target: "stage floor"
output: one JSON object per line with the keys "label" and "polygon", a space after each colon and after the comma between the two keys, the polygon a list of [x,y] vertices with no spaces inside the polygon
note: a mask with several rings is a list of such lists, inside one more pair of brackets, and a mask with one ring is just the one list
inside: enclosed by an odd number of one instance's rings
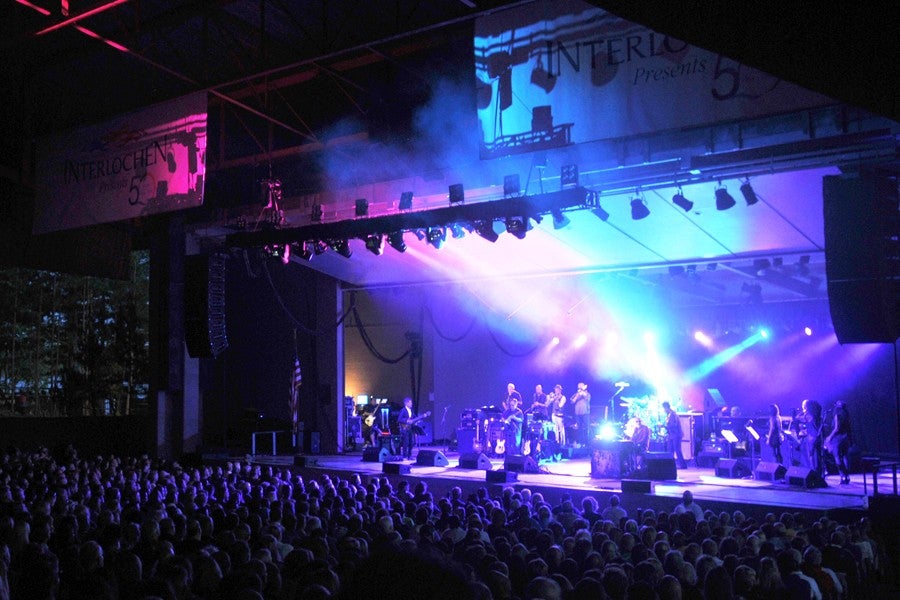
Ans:
{"label": "stage floor", "polygon": [[[679,499],[685,490],[691,490],[699,504],[747,505],[758,508],[775,507],[821,511],[840,509],[866,510],[873,491],[871,474],[864,489],[862,474],[853,474],[850,485],[839,485],[839,475],[826,477],[828,487],[811,489],[782,482],[759,481],[753,478],[729,478],[717,477],[713,468],[690,468],[677,470],[677,480],[653,481],[651,495],[660,498]],[[512,486],[576,492],[579,497],[594,491],[598,498],[613,493],[623,494],[622,480],[591,478],[591,462],[587,457],[540,462],[541,473],[516,473],[517,481],[505,483]],[[256,464],[290,465],[301,464],[311,472],[324,471],[345,474],[382,475],[384,463],[363,461],[361,451],[337,455],[308,455],[297,461],[294,456],[255,455],[248,458]],[[423,446],[418,449],[441,451],[448,458],[449,466],[418,466],[415,460],[395,461],[408,466],[410,472],[400,476],[443,482],[447,485],[476,484],[484,485],[486,481],[485,471],[459,468],[459,454],[440,446]],[[879,476],[880,493],[893,493],[893,483],[890,472]],[[503,470],[503,458],[493,458],[492,470]]]}

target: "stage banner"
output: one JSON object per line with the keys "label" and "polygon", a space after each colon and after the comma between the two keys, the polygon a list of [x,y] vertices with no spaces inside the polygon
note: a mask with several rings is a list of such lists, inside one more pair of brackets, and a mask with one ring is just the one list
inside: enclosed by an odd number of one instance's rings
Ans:
{"label": "stage banner", "polygon": [[831,99],[746,66],[720,54],[710,52],[620,18],[579,0],[544,0],[493,13],[476,21],[474,51],[482,159],[573,144],[773,115],[835,103]]}
{"label": "stage banner", "polygon": [[178,99],[115,118],[107,122],[79,129],[39,141],[37,149],[35,218],[33,230],[37,234],[123,220],[202,205],[207,135],[207,96],[203,91]]}

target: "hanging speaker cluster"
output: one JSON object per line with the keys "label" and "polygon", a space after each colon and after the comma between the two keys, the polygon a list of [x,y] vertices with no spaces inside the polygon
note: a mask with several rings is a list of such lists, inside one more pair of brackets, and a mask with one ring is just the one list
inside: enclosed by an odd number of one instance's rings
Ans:
{"label": "hanging speaker cluster", "polygon": [[226,257],[222,253],[221,254],[195,255],[185,257],[184,280],[184,302],[185,340],[189,355],[195,358],[218,357],[228,346],[226,331],[225,306],[225,290],[226,286],[225,265]]}

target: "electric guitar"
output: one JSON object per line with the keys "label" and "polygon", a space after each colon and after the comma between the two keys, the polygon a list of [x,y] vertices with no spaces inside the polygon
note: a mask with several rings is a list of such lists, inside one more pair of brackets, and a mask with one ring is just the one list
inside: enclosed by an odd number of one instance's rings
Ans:
{"label": "electric guitar", "polygon": [[430,416],[432,412],[426,412],[426,413],[410,419],[404,422],[399,422],[398,424],[401,430],[406,430],[417,422]]}

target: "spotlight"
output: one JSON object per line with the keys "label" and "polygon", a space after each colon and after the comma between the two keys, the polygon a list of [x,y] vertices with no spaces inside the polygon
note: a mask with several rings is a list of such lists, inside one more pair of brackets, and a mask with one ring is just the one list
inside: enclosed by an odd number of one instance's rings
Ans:
{"label": "spotlight", "polygon": [[592,209],[592,213],[596,216],[602,221],[606,222],[609,218],[609,214],[598,202],[596,208]]}
{"label": "spotlight", "polygon": [[524,239],[529,228],[528,217],[507,217],[505,223],[506,231],[519,239]]}
{"label": "spotlight", "polygon": [[633,220],[640,220],[646,218],[651,212],[644,202],[643,197],[637,196],[631,202],[631,212]]}
{"label": "spotlight", "polygon": [[746,202],[746,206],[752,206],[758,202],[758,198],[755,192],[750,183],[749,178],[748,178],[741,184],[740,190]]}
{"label": "spotlight", "polygon": [[808,326],[804,328],[804,334],[807,336],[812,336],[813,330]]}
{"label": "spotlight", "polygon": [[420,229],[414,229],[416,230],[412,230],[414,234],[417,238],[420,241],[424,240],[426,236],[424,231]]}
{"label": "spotlight", "polygon": [[322,255],[327,251],[328,247],[324,242],[320,240],[316,240],[313,245],[314,253],[316,255]]}
{"label": "spotlight", "polygon": [[408,210],[412,208],[413,192],[409,191],[401,192],[399,204],[399,210]]}
{"label": "spotlight", "polygon": [[494,229],[493,221],[487,221],[475,222],[475,230],[478,235],[492,243],[496,242],[499,236]]}
{"label": "spotlight", "polygon": [[389,245],[399,252],[403,253],[406,249],[406,245],[403,238],[403,231],[392,232],[388,237],[388,241]]}
{"label": "spotlight", "polygon": [[314,245],[309,242],[302,242],[297,245],[297,249],[296,254],[298,254],[303,260],[307,261],[311,261],[314,251]]}
{"label": "spotlight", "polygon": [[515,197],[519,197],[521,189],[520,184],[520,178],[518,174],[513,174],[504,176],[504,198]]}
{"label": "spotlight", "polygon": [[561,168],[561,188],[572,187],[577,186],[579,182],[579,174],[577,165],[573,164],[565,165]]}
{"label": "spotlight", "polygon": [[570,220],[564,215],[561,209],[557,208],[551,211],[553,219],[553,225],[554,229],[561,229],[565,227],[570,224]]}
{"label": "spotlight", "polygon": [[722,211],[727,210],[735,206],[736,202],[732,196],[728,192],[726,186],[721,186],[721,181],[715,191],[716,205],[717,210]]}
{"label": "spotlight", "polygon": [[383,251],[383,235],[379,234],[370,234],[365,239],[365,245],[367,249],[371,252],[376,255],[381,255]]}
{"label": "spotlight", "polygon": [[316,222],[321,222],[323,217],[323,204],[313,204],[311,211],[311,221]]}
{"label": "spotlight", "polygon": [[452,206],[452,204],[464,203],[464,191],[463,184],[458,183],[456,184],[451,184],[449,187],[449,202]]}
{"label": "spotlight", "polygon": [[694,203],[691,201],[685,198],[680,187],[679,187],[676,194],[673,196],[672,201],[675,205],[682,209],[686,212],[690,211],[693,207]]}
{"label": "spotlight", "polygon": [[452,237],[456,239],[462,239],[465,235],[465,231],[459,223],[455,223],[450,225],[450,229]]}
{"label": "spotlight", "polygon": [[356,199],[355,204],[355,217],[362,217],[367,216],[369,207],[368,199]]}
{"label": "spotlight", "polygon": [[349,259],[352,255],[352,251],[349,246],[348,239],[336,239],[334,240],[329,240],[327,243],[332,249],[342,256]]}
{"label": "spotlight", "polygon": [[427,234],[427,242],[437,249],[439,249],[444,241],[446,240],[446,230],[441,227],[433,227],[428,229]]}

